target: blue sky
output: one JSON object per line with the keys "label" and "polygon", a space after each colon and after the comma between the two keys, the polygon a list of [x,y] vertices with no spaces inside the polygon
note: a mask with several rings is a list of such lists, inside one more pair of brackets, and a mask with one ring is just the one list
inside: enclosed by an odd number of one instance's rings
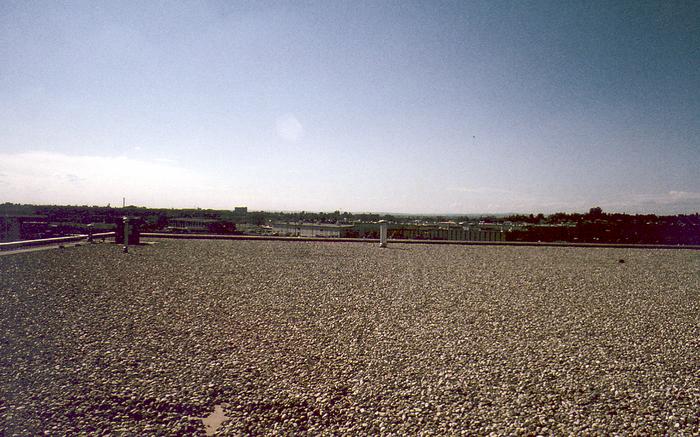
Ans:
{"label": "blue sky", "polygon": [[252,209],[378,211],[417,213],[477,213],[583,211],[597,205],[608,211],[679,213],[700,211],[700,2],[437,2],[55,2],[6,1],[0,2],[0,202],[116,205],[126,196],[128,203],[156,207],[230,208],[243,204]]}

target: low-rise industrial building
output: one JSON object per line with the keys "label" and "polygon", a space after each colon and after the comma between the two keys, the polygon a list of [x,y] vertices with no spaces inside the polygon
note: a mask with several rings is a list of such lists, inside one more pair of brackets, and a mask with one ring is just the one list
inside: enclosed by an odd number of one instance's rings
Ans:
{"label": "low-rise industrial building", "polygon": [[[466,226],[454,223],[428,224],[401,224],[389,223],[388,228],[388,235],[390,239],[412,239],[466,241],[505,241],[505,232],[500,229],[475,226]],[[272,232],[282,236],[325,237],[356,238],[379,238],[379,223],[365,222],[366,223],[341,224],[293,223],[278,223],[272,224]]]}
{"label": "low-rise industrial building", "polygon": [[351,236],[349,232],[353,230],[353,225],[322,224],[310,223],[275,223],[271,225],[273,233],[283,236],[317,237],[330,237],[343,238]]}
{"label": "low-rise industrial building", "polygon": [[202,218],[174,218],[168,220],[168,225],[167,230],[175,232],[207,232],[211,224],[218,222],[219,220]]}

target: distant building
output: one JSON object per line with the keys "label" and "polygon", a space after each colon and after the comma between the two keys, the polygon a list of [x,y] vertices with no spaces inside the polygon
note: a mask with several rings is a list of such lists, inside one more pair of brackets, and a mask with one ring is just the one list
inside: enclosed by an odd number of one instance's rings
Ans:
{"label": "distant building", "polygon": [[241,224],[236,224],[236,230],[244,234],[269,235],[272,235],[274,232],[272,227],[264,225],[258,225],[252,224],[245,223]]}
{"label": "distant building", "polygon": [[43,235],[50,225],[45,220],[46,216],[34,215],[2,215],[0,218],[0,242],[18,241],[28,239],[41,238],[52,235]]}
{"label": "distant building", "polygon": [[[505,241],[505,232],[497,226],[492,227],[484,226],[465,226],[454,223],[426,224],[392,224],[388,224],[388,234],[391,239],[445,240],[458,241]],[[349,225],[302,223],[274,223],[271,230],[278,235],[287,236],[322,237],[361,238],[379,238],[379,223],[357,223]]]}
{"label": "distant building", "polygon": [[310,223],[275,223],[271,226],[273,232],[283,236],[317,237],[330,237],[343,238],[349,236],[349,232],[353,229],[353,225],[320,224]]}
{"label": "distant building", "polygon": [[236,225],[232,222],[215,219],[185,217],[168,219],[168,225],[165,231],[179,233],[204,233],[227,234],[235,233],[236,229]]}
{"label": "distant building", "polygon": [[[505,241],[505,232],[497,225],[470,226],[451,222],[445,222],[436,224],[389,224],[388,229],[389,238],[394,239],[442,240],[457,241]],[[361,238],[378,238],[379,232],[379,223],[355,223],[353,229],[354,236]]]}
{"label": "distant building", "polygon": [[499,226],[489,227],[478,226],[476,227],[466,226],[457,232],[458,238],[449,238],[452,239],[457,239],[467,241],[506,241],[506,234]]}
{"label": "distant building", "polygon": [[0,217],[0,242],[18,241],[20,240],[21,224],[20,218],[15,216],[8,217]]}
{"label": "distant building", "polygon": [[235,207],[233,211],[232,218],[232,219],[235,223],[240,224],[247,223],[248,221],[248,208],[244,206],[239,206],[241,207]]}
{"label": "distant building", "polygon": [[220,220],[201,218],[174,218],[168,220],[168,225],[166,230],[173,232],[182,232],[186,233],[193,232],[208,232],[213,224],[218,223]]}

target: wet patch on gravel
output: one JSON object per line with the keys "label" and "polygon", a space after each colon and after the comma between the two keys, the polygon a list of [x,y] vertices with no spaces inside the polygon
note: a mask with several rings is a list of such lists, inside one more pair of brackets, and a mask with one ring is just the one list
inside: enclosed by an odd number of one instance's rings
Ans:
{"label": "wet patch on gravel", "polygon": [[228,407],[228,405],[214,405],[214,411],[210,415],[202,419],[203,423],[205,427],[205,431],[207,436],[215,435],[217,431],[225,420],[229,419],[224,412],[224,407]]}

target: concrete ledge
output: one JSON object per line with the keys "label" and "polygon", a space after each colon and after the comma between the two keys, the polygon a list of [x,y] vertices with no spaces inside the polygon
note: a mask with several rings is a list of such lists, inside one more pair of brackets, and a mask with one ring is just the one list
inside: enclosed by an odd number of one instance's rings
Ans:
{"label": "concrete ledge", "polygon": [[354,242],[379,243],[378,239],[343,238],[323,237],[294,237],[272,236],[240,235],[201,234],[181,234],[159,233],[140,233],[141,238],[155,238],[178,239],[203,239],[226,240],[254,240],[277,241],[299,241],[342,242]]}
{"label": "concrete ledge", "polygon": [[[26,240],[0,243],[0,250],[12,250],[27,247],[58,244],[63,243],[77,242],[85,240],[88,238],[88,234],[81,234],[72,236],[48,238],[44,239]],[[104,233],[99,233],[93,234],[93,238],[106,238],[113,237],[115,233],[113,232],[108,232]]]}
{"label": "concrete ledge", "polygon": [[44,245],[49,245],[53,244],[74,242],[78,241],[82,241],[86,239],[88,235],[74,235],[76,236],[60,237],[31,240],[26,240],[10,242],[0,243],[0,250],[10,250],[25,247]]}
{"label": "concrete ledge", "polygon": [[[435,244],[485,246],[509,246],[562,247],[603,248],[661,249],[675,249],[700,250],[700,245],[676,245],[642,244],[602,243],[575,243],[541,242],[493,241],[469,241],[435,240],[388,239],[390,244]],[[145,233],[140,233],[142,238],[187,239],[241,240],[285,241],[296,242],[336,242],[369,243],[379,244],[379,239],[319,237],[293,237],[271,236],[236,235],[194,234]]]}

